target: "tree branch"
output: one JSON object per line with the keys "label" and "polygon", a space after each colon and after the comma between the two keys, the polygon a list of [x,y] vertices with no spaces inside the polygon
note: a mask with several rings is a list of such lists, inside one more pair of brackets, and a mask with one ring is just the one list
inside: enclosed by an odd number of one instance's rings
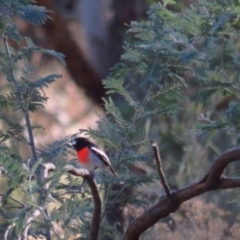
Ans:
{"label": "tree branch", "polygon": [[209,187],[210,187],[215,184],[219,184],[219,179],[222,178],[222,173],[223,175],[224,170],[227,166],[230,163],[240,159],[240,156],[239,147],[235,147],[237,148],[233,148],[225,152],[219,157],[218,157],[208,173],[208,177]]}
{"label": "tree branch", "polygon": [[222,179],[220,189],[223,189],[236,188],[240,187],[240,178],[238,177],[232,178],[222,177]]}
{"label": "tree branch", "polygon": [[[12,69],[10,73],[11,74],[12,82],[16,92],[17,99],[19,103],[24,116],[25,121],[27,129],[28,136],[29,140],[29,144],[32,152],[32,157],[35,163],[36,161],[37,163],[37,157],[35,145],[34,140],[31,123],[30,120],[28,110],[23,104],[20,93],[19,85],[14,75],[14,71]],[[5,35],[2,35],[2,39],[5,50],[6,53],[10,60],[12,58],[11,55],[8,44],[8,41],[7,34],[3,34]],[[11,6],[10,4],[10,8],[11,10]],[[10,12],[9,13],[10,15]]]}
{"label": "tree branch", "polygon": [[227,165],[235,161],[240,160],[240,146],[229,150],[225,152],[220,156],[216,160],[206,175],[200,180],[194,183],[177,190],[173,192],[171,197],[173,197],[175,201],[169,201],[166,195],[161,197],[157,203],[146,211],[139,217],[134,220],[128,227],[122,240],[138,240],[141,234],[156,223],[161,219],[167,216],[171,213],[176,211],[182,203],[186,201],[209,191],[225,189],[234,188],[240,187],[240,178],[232,178],[223,176],[223,172]]}
{"label": "tree branch", "polygon": [[101,200],[99,192],[95,180],[89,173],[90,172],[85,169],[81,168],[75,168],[74,166],[70,165],[66,165],[65,169],[70,173],[76,176],[80,176],[84,178],[87,182],[91,190],[92,195],[94,203],[94,208],[92,220],[90,235],[90,240],[94,240],[98,239],[98,235],[101,218]]}
{"label": "tree branch", "polygon": [[[26,207],[25,204],[24,204],[21,202],[17,200],[12,197],[8,197],[9,199],[17,203],[22,207],[20,208]],[[0,196],[4,197],[6,195],[4,194],[0,194]]]}
{"label": "tree branch", "polygon": [[160,155],[160,152],[156,143],[152,141],[151,141],[154,152],[156,162],[159,175],[160,179],[166,194],[169,199],[171,198],[171,191],[166,179],[165,175],[162,168],[162,163]]}

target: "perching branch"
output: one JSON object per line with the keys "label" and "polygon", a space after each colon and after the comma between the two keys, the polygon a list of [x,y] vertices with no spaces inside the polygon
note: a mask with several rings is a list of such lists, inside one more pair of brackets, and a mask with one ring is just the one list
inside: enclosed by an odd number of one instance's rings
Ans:
{"label": "perching branch", "polygon": [[99,192],[95,180],[89,173],[90,172],[85,169],[81,168],[75,168],[74,166],[70,165],[66,165],[65,169],[70,173],[76,176],[80,176],[84,178],[84,180],[86,180],[91,190],[92,195],[94,203],[94,209],[93,213],[92,220],[90,235],[89,239],[91,240],[95,240],[98,239],[98,235],[101,218],[101,200]]}
{"label": "perching branch", "polygon": [[209,191],[234,188],[240,187],[240,177],[226,177],[222,174],[229,163],[240,160],[240,146],[229,150],[225,152],[220,156],[216,160],[206,175],[200,180],[195,183],[191,184],[180,189],[174,191],[172,197],[174,197],[174,201],[169,201],[166,195],[161,197],[157,203],[146,211],[139,217],[134,220],[128,227],[122,240],[138,240],[142,233],[152,226],[156,223],[163,218],[167,216],[171,213],[176,211],[182,203],[186,201]]}
{"label": "perching branch", "polygon": [[156,162],[159,175],[161,182],[166,194],[169,199],[171,198],[171,191],[164,173],[162,167],[162,162],[160,154],[160,152],[156,143],[152,141],[151,141],[154,152]]}

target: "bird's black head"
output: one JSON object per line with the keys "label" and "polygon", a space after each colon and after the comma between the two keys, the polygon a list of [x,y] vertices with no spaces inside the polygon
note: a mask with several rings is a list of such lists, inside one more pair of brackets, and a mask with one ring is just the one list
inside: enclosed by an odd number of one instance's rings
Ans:
{"label": "bird's black head", "polygon": [[79,138],[76,138],[71,142],[76,151],[78,151],[84,148],[92,145],[92,144],[87,138],[81,137],[77,137]]}

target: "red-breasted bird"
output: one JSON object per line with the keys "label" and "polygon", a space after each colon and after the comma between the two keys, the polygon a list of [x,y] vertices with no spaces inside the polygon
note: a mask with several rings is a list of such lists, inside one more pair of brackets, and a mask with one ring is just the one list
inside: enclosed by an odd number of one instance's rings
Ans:
{"label": "red-breasted bird", "polygon": [[111,171],[112,174],[119,180],[113,168],[109,159],[105,153],[101,150],[93,143],[86,138],[82,137],[77,137],[79,138],[76,138],[71,142],[73,146],[77,152],[78,159],[81,165],[85,168],[90,171],[93,171],[99,168],[106,168]]}

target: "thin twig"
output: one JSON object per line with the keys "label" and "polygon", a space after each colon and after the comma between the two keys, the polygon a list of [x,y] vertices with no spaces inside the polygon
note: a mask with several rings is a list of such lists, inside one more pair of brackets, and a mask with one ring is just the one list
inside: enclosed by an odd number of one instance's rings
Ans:
{"label": "thin twig", "polygon": [[[24,117],[27,129],[29,141],[29,144],[31,148],[32,154],[33,155],[32,158],[33,158],[34,162],[37,162],[37,157],[34,140],[31,124],[29,116],[28,109],[23,106],[23,102],[19,93],[20,93],[18,82],[16,81],[13,70],[11,72],[12,81],[15,89],[17,93],[17,99],[20,104]],[[12,58],[11,55],[8,44],[7,36],[6,34],[2,34],[3,43],[4,45],[7,56],[11,59]]]}
{"label": "thin twig", "polygon": [[[22,106],[22,101],[19,92],[19,88],[18,83],[15,79],[13,69],[11,73],[13,78],[13,83],[15,88],[17,92],[17,97],[20,104],[21,102],[21,108],[23,112],[27,128],[29,138],[29,142],[28,145],[30,145],[33,156],[34,161],[37,162],[37,156],[34,141],[32,130],[32,129],[28,112],[28,109],[25,109],[23,105]],[[3,34],[2,37],[6,52],[8,57],[11,59],[12,57],[10,53],[9,47],[7,39],[7,34]],[[13,0],[11,0],[9,6],[9,12],[8,17],[9,15],[9,20],[10,22],[12,8]]]}
{"label": "thin twig", "polygon": [[[120,163],[121,158],[122,158],[125,147],[126,147],[128,138],[134,127],[138,119],[138,118],[143,110],[145,105],[147,104],[147,101],[151,93],[151,85],[150,85],[146,94],[145,95],[144,99],[141,104],[136,111],[131,124],[128,130],[122,143],[122,146],[117,160],[117,164],[116,167],[117,169]],[[107,207],[109,200],[109,196],[110,190],[111,190],[113,185],[113,181],[114,177],[112,177],[108,188],[106,194],[106,200],[104,204],[105,208],[101,217],[101,221],[102,221],[107,211]]]}
{"label": "thin twig", "polygon": [[[15,202],[19,204],[20,205],[22,206],[20,207],[26,207],[25,204],[24,204],[21,202],[11,197],[8,198]],[[0,194],[0,196],[3,196],[4,198],[5,194]]]}
{"label": "thin twig", "polygon": [[68,194],[79,194],[79,193],[83,194],[83,192],[81,190],[77,189],[69,189],[69,190],[63,193],[58,194],[54,195],[58,197]]}
{"label": "thin twig", "polygon": [[122,157],[125,147],[126,147],[128,138],[133,129],[135,125],[138,120],[138,118],[144,109],[145,106],[151,93],[151,90],[152,86],[150,85],[145,95],[144,99],[138,108],[137,108],[131,124],[126,134],[122,143],[122,147],[119,154],[117,161],[117,167]]}
{"label": "thin twig", "polygon": [[[148,101],[150,97],[152,90],[152,84],[150,84],[146,93],[143,100],[138,108],[136,106],[135,109],[135,114],[134,114],[132,122],[123,140],[121,145],[122,145],[119,153],[117,161],[116,168],[117,169],[120,163],[121,158],[122,160],[123,153],[127,144],[128,138],[134,127],[139,119],[139,117],[144,109],[144,108],[149,101]],[[112,190],[113,182],[113,178],[112,176],[106,195],[106,200],[104,204],[105,208],[102,215],[101,220],[102,221],[107,211],[107,207],[109,200],[109,195],[111,188]],[[155,57],[153,65],[150,72],[149,71],[148,79],[150,79],[153,73],[157,63],[157,55],[155,55]]]}
{"label": "thin twig", "polygon": [[159,177],[164,189],[167,196],[169,199],[171,196],[171,191],[164,173],[162,167],[162,161],[161,159],[159,150],[157,144],[155,142],[151,141],[154,153],[157,166]]}

